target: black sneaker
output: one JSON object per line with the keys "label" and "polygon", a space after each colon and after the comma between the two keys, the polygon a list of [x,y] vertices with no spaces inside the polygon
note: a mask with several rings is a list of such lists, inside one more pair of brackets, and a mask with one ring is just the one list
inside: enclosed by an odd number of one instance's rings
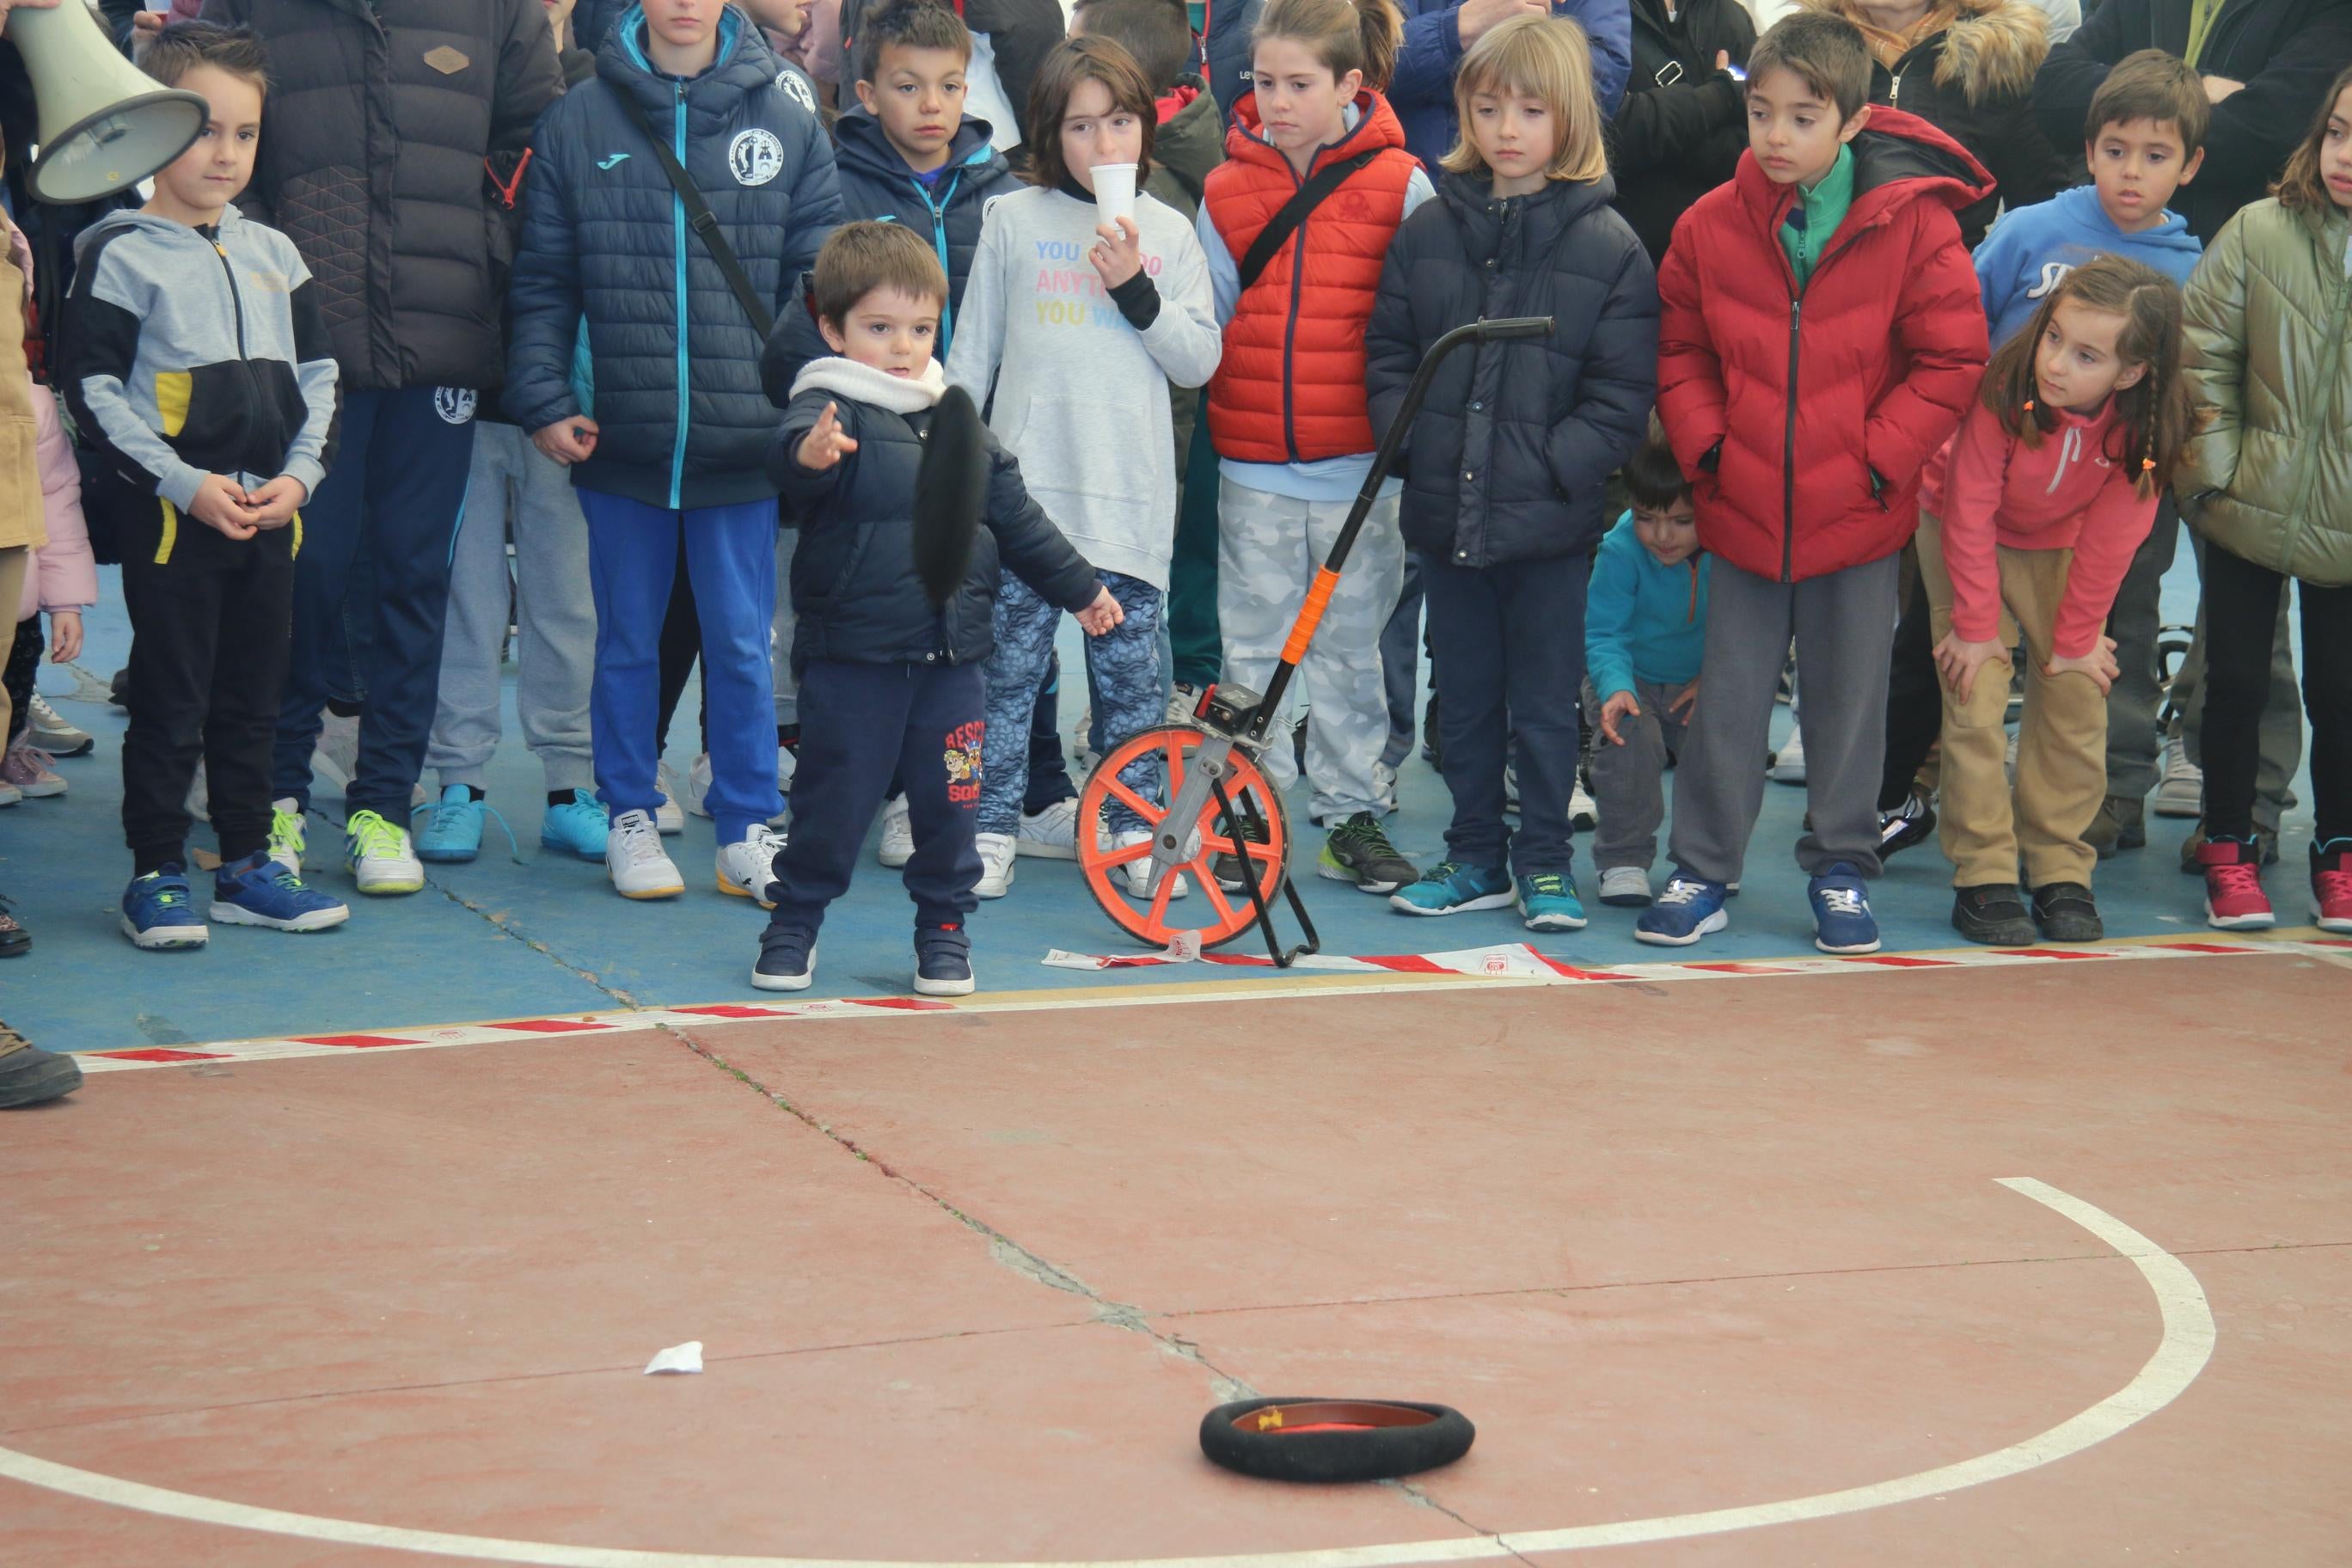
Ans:
{"label": "black sneaker", "polygon": [[969,957],[971,937],[961,922],[931,926],[918,926],[915,934],[917,966],[912,987],[918,994],[927,996],[959,996],[970,994],[976,989]]}
{"label": "black sneaker", "polygon": [[2089,887],[2078,883],[2054,882],[2032,889],[2032,917],[2047,941],[2069,942],[2098,942],[2104,938],[2104,925]]}
{"label": "black sneaker", "polygon": [[813,935],[798,930],[781,928],[772,924],[763,930],[761,940],[761,952],[751,977],[755,988],[771,991],[801,991],[813,984],[814,942]]}
{"label": "black sneaker", "polygon": [[2036,930],[2015,885],[1987,885],[1957,889],[1951,924],[1969,942],[1996,946],[2026,946],[2036,941]]}
{"label": "black sneaker", "polygon": [[1391,845],[1378,819],[1370,811],[1357,813],[1329,830],[1316,868],[1319,876],[1353,884],[1363,892],[1385,895],[1419,879],[1418,869]]}
{"label": "black sneaker", "polygon": [[59,1098],[78,1089],[82,1081],[82,1070],[70,1056],[41,1049],[0,1021],[0,1109],[30,1106]]}
{"label": "black sneaker", "polygon": [[[1216,857],[1213,869],[1220,888],[1228,892],[1246,893],[1245,874],[1239,855],[1222,853]],[[1263,845],[1269,842],[1268,829],[1263,819],[1244,817],[1239,826],[1239,841]]]}
{"label": "black sneaker", "polygon": [[1937,818],[1926,797],[1915,789],[1898,811],[1881,814],[1880,822],[1882,862],[1900,851],[1927,841],[1935,832]]}

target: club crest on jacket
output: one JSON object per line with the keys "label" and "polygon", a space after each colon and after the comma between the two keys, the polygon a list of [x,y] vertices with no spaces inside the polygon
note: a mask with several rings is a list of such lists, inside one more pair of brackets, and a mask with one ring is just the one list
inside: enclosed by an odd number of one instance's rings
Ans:
{"label": "club crest on jacket", "polygon": [[747,186],[762,185],[771,182],[782,171],[783,155],[781,142],[773,133],[764,129],[753,128],[739,132],[729,144],[729,167],[740,184]]}

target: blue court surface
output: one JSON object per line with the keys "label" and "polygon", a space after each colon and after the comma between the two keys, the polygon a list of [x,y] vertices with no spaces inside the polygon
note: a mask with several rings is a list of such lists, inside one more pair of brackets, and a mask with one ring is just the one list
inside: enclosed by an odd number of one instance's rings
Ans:
{"label": "blue court surface", "polygon": [[[668,845],[689,886],[682,900],[633,904],[612,893],[601,866],[541,851],[536,838],[544,787],[509,713],[489,793],[522,843],[519,864],[494,824],[476,863],[429,867],[426,890],[407,898],[361,900],[340,866],[340,816],[313,816],[314,880],[355,906],[348,926],[307,937],[217,925],[207,951],[142,953],[120,935],[117,900],[130,869],[119,826],[121,712],[106,704],[104,681],[126,656],[130,632],[109,570],[79,670],[43,666],[39,685],[70,721],[100,737],[94,754],[58,763],[71,792],[0,812],[0,885],[37,939],[31,954],[0,964],[0,1016],[50,1049],[108,1049],[747,1000],[762,911],[715,890],[712,824],[698,817]],[[1811,952],[1810,916],[1790,848],[1802,829],[1803,789],[1769,784],[1729,931],[1691,951],[1652,948],[1633,939],[1633,911],[1599,906],[1586,858],[1578,859],[1591,922],[1582,932],[1532,936],[1507,910],[1435,920],[1399,916],[1382,900],[1307,873],[1300,882],[1328,954],[1412,954],[1529,941],[1539,952],[1583,967],[1680,959],[1762,960]],[[973,920],[975,969],[983,991],[1163,984],[1173,979],[1248,980],[1272,971],[1191,967],[1105,973],[1044,966],[1049,949],[1118,955],[1140,952],[1095,907],[1074,864],[1024,858],[1010,896],[983,905]],[[902,994],[909,989],[911,909],[896,879],[868,851],[850,895],[834,909],[821,941],[815,996]],[[2101,865],[2097,887],[2111,938],[2184,933],[2203,928],[2199,883],[2178,869],[2177,847],[2193,825],[2150,818],[2151,844]],[[1948,865],[1927,845],[1895,858],[1874,896],[1888,952],[1950,948]],[[1403,766],[1393,840],[1424,867],[1441,858],[1449,805],[1441,779],[1417,754]],[[2305,805],[2291,813],[2271,889],[2285,927],[2305,920],[2302,865],[2312,820]],[[2196,584],[2185,548],[2165,593],[2168,622],[2192,618]],[[669,753],[676,763],[691,759],[694,695],[688,693]],[[1078,668],[1076,628],[1066,621],[1065,668]],[[1293,860],[1304,871],[1318,840],[1310,830]],[[1076,728],[1082,700],[1065,697],[1064,728]],[[1247,933],[1227,951],[1262,951]],[[202,823],[193,847],[212,847]]]}

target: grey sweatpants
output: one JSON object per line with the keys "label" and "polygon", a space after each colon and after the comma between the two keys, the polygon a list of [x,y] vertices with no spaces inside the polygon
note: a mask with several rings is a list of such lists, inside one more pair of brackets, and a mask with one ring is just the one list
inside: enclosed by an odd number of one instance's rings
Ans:
{"label": "grey sweatpants", "polygon": [[1769,736],[1779,678],[1792,637],[1804,683],[1803,731],[1811,829],[1797,842],[1796,859],[1810,876],[1842,862],[1866,879],[1879,874],[1877,795],[1884,764],[1885,702],[1897,610],[1899,552],[1824,576],[1786,584],[1749,574],[1719,558],[1712,567],[1701,696],[1693,709],[1678,770],[1669,854],[1678,868],[1721,883],[1738,880],[1762,798]]}
{"label": "grey sweatpants", "polygon": [[[1284,721],[1304,697],[1308,711],[1305,768],[1312,789],[1310,816],[1328,826],[1359,812],[1386,813],[1372,774],[1390,734],[1380,643],[1400,598],[1404,560],[1396,495],[1374,502],[1284,703]],[[1351,501],[1308,501],[1250,489],[1221,476],[1218,601],[1225,681],[1264,692],[1310,584],[1346,520]],[[1285,721],[1276,725],[1261,763],[1275,786],[1286,794],[1297,773]]]}
{"label": "grey sweatpants", "polygon": [[1674,705],[1696,682],[1665,685],[1635,677],[1633,691],[1641,715],[1622,717],[1618,728],[1626,743],[1613,746],[1600,730],[1601,699],[1588,678],[1581,692],[1587,729],[1593,738],[1591,766],[1591,789],[1600,814],[1591,850],[1595,866],[1602,871],[1622,866],[1650,869],[1656,856],[1658,830],[1666,816],[1664,776],[1670,754],[1679,758],[1687,748],[1686,731],[1691,710],[1676,711]]}
{"label": "grey sweatpants", "polygon": [[454,545],[436,708],[425,760],[444,784],[482,785],[500,737],[500,655],[508,625],[509,585],[506,549],[510,521],[515,549],[514,596],[518,621],[518,717],[526,744],[541,762],[549,792],[594,788],[589,710],[596,629],[585,524],[565,468],[541,455],[520,427],[485,420],[476,429],[463,519]]}

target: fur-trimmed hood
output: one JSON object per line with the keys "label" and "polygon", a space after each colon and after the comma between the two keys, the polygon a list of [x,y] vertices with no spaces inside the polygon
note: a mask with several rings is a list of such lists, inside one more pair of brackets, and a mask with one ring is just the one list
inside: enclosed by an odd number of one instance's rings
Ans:
{"label": "fur-trimmed hood", "polygon": [[[1956,0],[1957,15],[1949,26],[1914,47],[1937,50],[1934,79],[1938,86],[1957,89],[1972,107],[1993,98],[2027,96],[2049,50],[2048,18],[2042,9],[2023,0]],[[1845,0],[1800,0],[1803,8],[1850,17]]]}

